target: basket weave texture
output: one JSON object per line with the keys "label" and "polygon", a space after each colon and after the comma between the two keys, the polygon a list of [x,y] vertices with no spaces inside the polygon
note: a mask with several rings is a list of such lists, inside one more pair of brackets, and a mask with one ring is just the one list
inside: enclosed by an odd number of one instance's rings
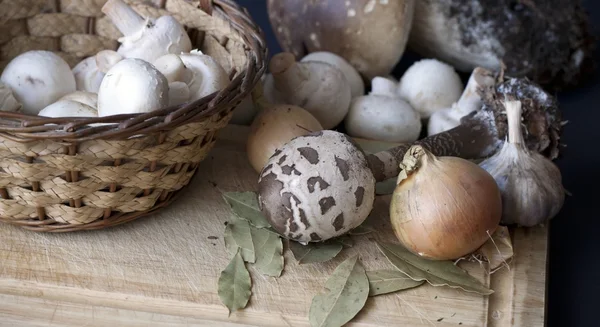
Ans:
{"label": "basket weave texture", "polygon": [[[144,114],[134,114],[95,118],[48,118],[0,111],[0,220],[35,231],[60,232],[103,228],[131,221],[168,205],[190,181],[202,161],[214,145],[216,133],[229,122],[233,110],[260,80],[265,68],[266,48],[262,32],[246,11],[231,0],[159,0],[145,1],[127,0],[134,10],[146,17],[172,16],[185,25],[194,46],[217,60],[230,75],[231,83],[227,88],[197,101]],[[104,49],[116,50],[121,34],[101,10],[106,0],[0,0],[0,70],[15,56],[30,50],[46,50],[56,52],[72,66]]]}

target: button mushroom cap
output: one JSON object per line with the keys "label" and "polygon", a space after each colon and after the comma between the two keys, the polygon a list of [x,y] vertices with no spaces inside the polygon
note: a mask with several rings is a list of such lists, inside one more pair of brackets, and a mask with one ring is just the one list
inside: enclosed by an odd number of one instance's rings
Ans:
{"label": "button mushroom cap", "polygon": [[435,59],[423,59],[410,66],[401,78],[399,83],[398,90],[400,96],[409,102],[413,108],[419,112],[422,118],[429,118],[435,111],[450,107],[454,103],[459,100],[464,88],[460,77],[456,72],[453,67]]}
{"label": "button mushroom cap", "polygon": [[349,112],[345,119],[344,123],[348,134],[352,136],[374,140],[390,142],[411,143],[417,140],[420,134],[422,125],[419,113],[414,110],[408,103],[400,98],[395,94],[393,89],[394,83],[384,78],[377,77],[372,80],[372,92],[368,95],[356,98],[352,101]]}
{"label": "button mushroom cap", "polygon": [[117,52],[127,58],[136,58],[144,60],[148,62],[152,62],[161,56],[169,53],[178,54],[182,52],[189,52],[192,48],[192,43],[183,26],[173,16],[162,16],[156,19],[149,18],[145,19],[136,12],[124,2],[121,0],[108,0],[101,10],[106,14],[117,27],[124,36],[119,39],[120,45]]}
{"label": "button mushroom cap", "polygon": [[119,62],[109,70],[102,82],[98,95],[98,113],[100,117],[122,114],[145,113],[160,109],[168,106],[169,102],[169,87],[167,79],[153,66],[149,63],[140,59],[127,58]]}
{"label": "button mushroom cap", "polygon": [[360,225],[367,217],[372,209],[375,196],[375,181],[364,154],[345,134],[326,130],[298,137],[287,143],[272,156],[261,173],[259,179],[259,202],[262,212],[276,231],[286,238],[304,243],[323,241],[339,236]]}
{"label": "button mushroom cap", "polygon": [[184,81],[187,83],[190,90],[190,100],[196,100],[202,98],[227,87],[230,82],[228,74],[220,64],[216,60],[209,56],[203,54],[199,51],[191,51],[193,52],[180,54],[180,58],[187,69],[191,72]]}
{"label": "button mushroom cap", "polygon": [[285,103],[300,106],[314,115],[325,129],[330,129],[342,122],[348,111],[351,99],[351,92],[349,84],[341,71],[328,63],[320,62],[296,62],[294,55],[290,53],[279,53],[271,59],[269,67],[274,80],[274,87],[285,102]]}
{"label": "button mushroom cap", "polygon": [[70,100],[78,102],[86,105],[91,107],[95,109],[97,109],[98,94],[94,93],[85,91],[76,91],[72,93],[70,93],[60,98],[59,101],[62,100]]}
{"label": "button mushroom cap", "polygon": [[315,61],[328,63],[342,71],[351,88],[351,94],[353,98],[361,96],[365,94],[365,84],[359,72],[342,57],[334,53],[323,51],[311,53],[302,58],[300,62],[306,62]]}
{"label": "button mushroom cap", "polygon": [[68,64],[59,56],[53,52],[41,50],[33,50],[21,54],[10,61],[0,76],[0,81],[4,83],[10,87],[16,100],[22,104],[22,113],[37,115],[41,109],[56,101],[61,97],[76,90],[76,84],[74,76]]}
{"label": "button mushroom cap", "polygon": [[100,87],[100,85],[105,74],[99,70],[97,65],[95,56],[91,56],[86,58],[78,63],[72,70],[75,78],[77,90],[86,91],[97,93]]}
{"label": "button mushroom cap", "polygon": [[40,116],[56,118],[59,117],[97,117],[98,114],[96,109],[82,103],[71,100],[60,100],[41,110],[38,115]]}

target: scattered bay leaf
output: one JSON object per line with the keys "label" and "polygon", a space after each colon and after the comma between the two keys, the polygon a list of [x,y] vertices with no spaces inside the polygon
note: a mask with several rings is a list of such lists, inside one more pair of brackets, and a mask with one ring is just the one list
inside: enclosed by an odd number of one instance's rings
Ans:
{"label": "scattered bay leaf", "polygon": [[364,306],[368,297],[369,291],[369,282],[364,269],[357,256],[353,256],[340,264],[326,282],[325,287],[325,292],[319,294],[313,297],[309,313],[309,320],[312,327],[336,327],[344,325],[356,316],[356,315]]}
{"label": "scattered bay leaf", "polygon": [[371,228],[366,226],[361,225],[353,229],[348,232],[348,235],[352,235],[356,236],[361,235],[365,235],[373,232],[375,231]]}
{"label": "scattered bay leaf", "polygon": [[415,281],[400,271],[394,270],[379,270],[375,271],[366,271],[370,286],[369,296],[373,296],[390,293],[402,290],[413,288],[421,285],[426,281]]}
{"label": "scattered bay leaf", "polygon": [[466,272],[449,261],[437,261],[425,259],[414,254],[399,244],[387,243],[377,243],[379,249],[387,258],[391,264],[411,278],[416,281],[421,281],[425,280],[433,286],[448,286],[452,288],[459,288],[468,292],[475,292],[486,296],[494,292]]}
{"label": "scattered bay leaf", "polygon": [[283,246],[282,241],[279,235],[266,229],[251,228],[251,232],[256,256],[255,266],[262,274],[274,277],[280,277],[284,267]]}
{"label": "scattered bay leaf", "polygon": [[306,246],[294,241],[289,241],[289,247],[298,263],[300,264],[319,263],[329,261],[337,256],[343,248],[342,244],[337,242],[309,243]]}
{"label": "scattered bay leaf", "polygon": [[477,252],[487,259],[489,263],[489,269],[493,271],[504,264],[513,257],[513,248],[509,230],[506,226],[499,226],[491,237]]}
{"label": "scattered bay leaf", "polygon": [[359,138],[353,138],[356,144],[367,154],[373,154],[379,152],[388,150],[396,147],[403,144],[402,143],[371,140]]}
{"label": "scattered bay leaf", "polygon": [[222,194],[226,201],[230,206],[235,214],[242,219],[246,220],[256,227],[261,228],[270,227],[270,225],[262,213],[259,208],[257,194],[254,192],[227,192]]}
{"label": "scattered bay leaf", "polygon": [[256,259],[255,251],[251,231],[251,227],[247,220],[239,219],[233,214],[226,228],[224,237],[226,246],[230,254],[237,252],[236,247],[241,248],[241,254],[245,262],[254,263]]}
{"label": "scattered bay leaf", "polygon": [[221,273],[218,282],[218,294],[222,302],[228,309],[230,315],[232,311],[235,311],[245,308],[249,300],[251,293],[251,282],[250,275],[246,267],[240,251],[238,250],[227,266]]}
{"label": "scattered bay leaf", "polygon": [[335,238],[335,239],[332,240],[334,241],[341,244],[345,247],[350,248],[354,246],[354,241],[350,235],[346,234]]}

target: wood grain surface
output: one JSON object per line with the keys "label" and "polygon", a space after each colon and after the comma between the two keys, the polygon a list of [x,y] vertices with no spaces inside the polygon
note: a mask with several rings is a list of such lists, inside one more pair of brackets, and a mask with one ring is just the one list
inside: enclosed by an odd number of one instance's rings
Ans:
{"label": "wood grain surface", "polygon": [[[251,301],[246,309],[229,315],[217,296],[217,278],[229,261],[222,236],[230,210],[219,192],[256,190],[257,175],[247,162],[244,143],[247,127],[230,126],[221,132],[217,145],[201,166],[200,171],[182,197],[165,210],[134,222],[104,230],[63,234],[43,234],[30,232],[4,224],[0,226],[0,326],[304,326],[308,326],[308,313],[312,297],[320,291],[334,268],[349,256],[357,254],[367,270],[393,268],[377,249],[373,240],[395,241],[388,219],[389,196],[377,197],[374,211],[366,222],[379,232],[355,237],[355,246],[344,250],[336,259],[324,264],[298,265],[288,250],[285,254],[286,267],[280,278],[262,277],[251,267],[253,281]],[[547,240],[547,227],[512,230],[515,255],[509,270],[505,268],[489,276],[484,267],[476,263],[461,263],[462,267],[494,289],[496,293],[487,297],[443,287],[422,286],[408,291],[369,298],[366,306],[350,325],[355,326],[513,326],[534,327],[544,325]]]}

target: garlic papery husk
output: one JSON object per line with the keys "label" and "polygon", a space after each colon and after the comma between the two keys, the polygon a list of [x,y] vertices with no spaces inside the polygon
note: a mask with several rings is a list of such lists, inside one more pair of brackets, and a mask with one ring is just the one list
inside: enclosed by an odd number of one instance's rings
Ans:
{"label": "garlic papery husk", "polygon": [[490,173],[496,181],[501,191],[503,204],[502,224],[516,224],[522,226],[529,227],[545,223],[559,212],[564,202],[565,192],[562,183],[562,177],[559,168],[550,160],[536,152],[529,151],[523,143],[521,128],[521,109],[522,105],[520,101],[505,101],[509,132],[508,140],[496,154],[480,163],[481,167]]}

